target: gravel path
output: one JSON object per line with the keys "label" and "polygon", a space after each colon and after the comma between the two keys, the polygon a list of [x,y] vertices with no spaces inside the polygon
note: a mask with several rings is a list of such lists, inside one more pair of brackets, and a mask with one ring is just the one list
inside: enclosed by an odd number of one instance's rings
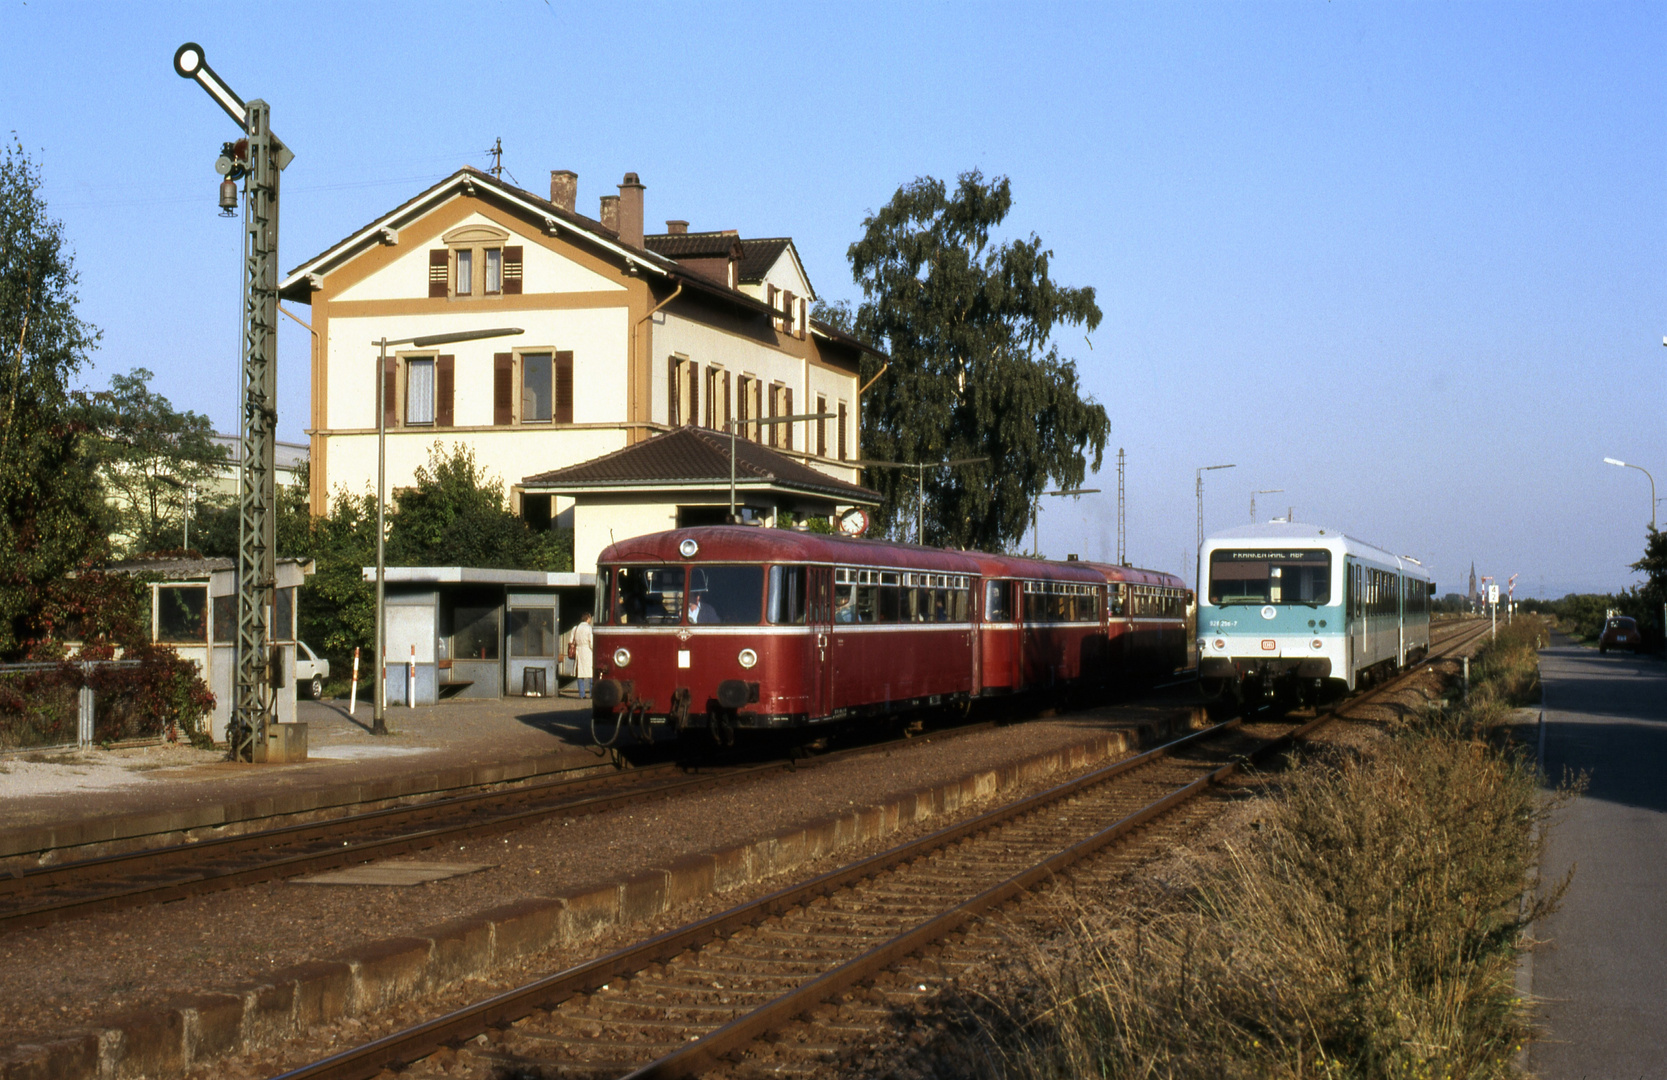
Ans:
{"label": "gravel path", "polygon": [[22,1042],[188,993],[224,988],[306,960],[328,958],[353,945],[391,937],[512,902],[620,879],[688,854],[714,850],[855,806],[862,806],[1091,738],[1105,730],[1162,718],[1174,710],[1125,707],[981,731],[941,743],[900,747],[768,777],[751,784],[540,827],[490,840],[418,853],[413,859],[495,863],[479,873],[411,887],[340,887],[281,881],[129,912],[106,914],[0,937],[0,1046]]}

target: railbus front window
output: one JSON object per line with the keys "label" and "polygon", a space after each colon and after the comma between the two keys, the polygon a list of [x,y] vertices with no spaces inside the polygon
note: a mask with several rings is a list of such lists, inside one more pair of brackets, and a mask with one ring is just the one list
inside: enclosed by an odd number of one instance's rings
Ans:
{"label": "railbus front window", "polygon": [[685,571],[683,567],[648,567],[626,566],[618,570],[615,597],[615,622],[622,625],[670,625],[682,622],[685,588]]}
{"label": "railbus front window", "polygon": [[1330,603],[1331,556],[1328,550],[1272,551],[1219,549],[1211,553],[1209,588],[1210,603],[1218,605],[1239,604],[1282,604],[1322,606]]}
{"label": "railbus front window", "polygon": [[688,623],[704,625],[756,625],[760,621],[764,592],[762,566],[717,565],[713,566],[694,566],[689,569]]}

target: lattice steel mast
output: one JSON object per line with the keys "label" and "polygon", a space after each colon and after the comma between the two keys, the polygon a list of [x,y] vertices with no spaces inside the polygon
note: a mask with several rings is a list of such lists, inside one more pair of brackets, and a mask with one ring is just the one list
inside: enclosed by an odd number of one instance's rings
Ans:
{"label": "lattice steel mast", "polygon": [[269,106],[261,99],[245,103],[207,66],[201,46],[188,42],[174,54],[176,73],[198,82],[244,130],[244,139],[224,145],[215,167],[232,182],[245,179],[243,353],[240,492],[237,627],[233,714],[228,734],[233,760],[264,761],[271,727],[276,721],[276,694],[283,675],[282,659],[271,648],[270,622],[275,596],[275,478],[272,466],[275,450],[279,176],[294,156],[271,131]]}
{"label": "lattice steel mast", "polygon": [[1125,451],[1121,447],[1118,452],[1117,479],[1117,565],[1127,565],[1125,502]]}

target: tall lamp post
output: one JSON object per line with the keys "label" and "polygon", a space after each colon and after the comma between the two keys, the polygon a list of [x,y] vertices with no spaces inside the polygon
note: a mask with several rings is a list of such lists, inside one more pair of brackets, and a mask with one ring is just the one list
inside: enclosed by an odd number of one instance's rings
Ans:
{"label": "tall lamp post", "polygon": [[1256,515],[1256,497],[1261,494],[1278,493],[1283,493],[1285,489],[1264,489],[1251,492],[1250,505],[1250,518],[1251,524],[1255,524],[1257,520]]}
{"label": "tall lamp post", "polygon": [[1085,494],[1100,493],[1101,489],[1091,489],[1075,488],[1041,492],[1032,505],[1033,557],[1040,557],[1039,547],[1038,514],[1040,497],[1045,496],[1053,497],[1078,496]]}
{"label": "tall lamp post", "polygon": [[[385,493],[386,373],[387,348],[391,345],[411,345],[421,348],[459,342],[518,335],[524,332],[519,328],[495,328],[398,339],[382,338],[371,343],[380,346],[375,378],[378,448],[377,474],[375,652],[376,676],[372,734],[386,736],[385,707],[386,659],[385,654]],[[414,696],[414,688],[407,692]]]}
{"label": "tall lamp post", "polygon": [[872,460],[859,460],[854,463],[862,468],[895,468],[905,470],[914,469],[917,477],[917,524],[915,544],[923,544],[924,488],[923,476],[926,469],[954,467],[989,462],[989,457],[985,457],[946,460],[941,462],[919,463],[892,462]]}
{"label": "tall lamp post", "polygon": [[[1195,548],[1195,556],[1201,550],[1204,537],[1203,494],[1202,472],[1234,468],[1237,464],[1222,464],[1197,468],[1195,475],[1195,488],[1197,504],[1197,542]],[[1199,586],[1196,567],[1195,569],[1195,591]]]}
{"label": "tall lamp post", "polygon": [[1657,501],[1655,495],[1655,488],[1653,477],[1647,470],[1640,466],[1624,462],[1614,458],[1604,457],[1604,462],[1615,466],[1636,469],[1646,475],[1650,482],[1651,488],[1651,528],[1652,532],[1656,531],[1656,509]]}

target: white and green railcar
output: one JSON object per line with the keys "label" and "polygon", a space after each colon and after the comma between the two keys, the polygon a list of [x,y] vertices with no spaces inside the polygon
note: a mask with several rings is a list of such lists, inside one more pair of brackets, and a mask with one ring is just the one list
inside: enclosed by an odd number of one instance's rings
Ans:
{"label": "white and green railcar", "polygon": [[1197,637],[1200,677],[1207,689],[1252,695],[1284,690],[1315,698],[1330,685],[1349,689],[1417,662],[1428,652],[1433,581],[1421,564],[1332,530],[1310,525],[1275,523],[1238,528],[1211,535],[1200,550]]}

